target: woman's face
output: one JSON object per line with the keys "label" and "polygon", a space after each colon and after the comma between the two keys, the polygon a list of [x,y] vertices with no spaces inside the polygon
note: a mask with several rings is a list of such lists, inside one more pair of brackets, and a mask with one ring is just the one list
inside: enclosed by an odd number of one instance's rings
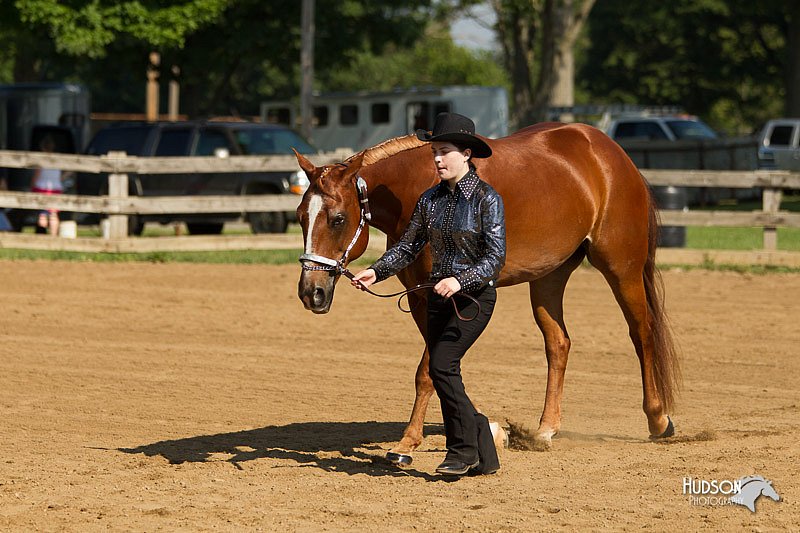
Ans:
{"label": "woman's face", "polygon": [[431,147],[434,161],[439,179],[447,181],[460,178],[465,175],[469,168],[468,162],[472,151],[468,148],[461,152],[458,147],[451,143],[447,142],[432,142]]}

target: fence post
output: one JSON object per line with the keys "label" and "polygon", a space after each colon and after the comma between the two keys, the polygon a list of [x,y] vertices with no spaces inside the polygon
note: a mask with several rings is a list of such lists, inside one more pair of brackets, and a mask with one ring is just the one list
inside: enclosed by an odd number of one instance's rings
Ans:
{"label": "fence post", "polygon": [[[762,209],[765,213],[774,215],[779,212],[782,195],[781,189],[769,188],[764,188],[762,195]],[[763,249],[773,251],[777,249],[777,228],[774,226],[765,226],[763,229]]]}
{"label": "fence post", "polygon": [[[108,177],[108,192],[110,200],[128,198],[128,174],[111,173]],[[109,214],[109,230],[108,237],[112,239],[119,239],[128,237],[128,215]],[[113,158],[124,158],[128,155],[124,152],[117,152],[113,151],[108,153],[108,157]]]}

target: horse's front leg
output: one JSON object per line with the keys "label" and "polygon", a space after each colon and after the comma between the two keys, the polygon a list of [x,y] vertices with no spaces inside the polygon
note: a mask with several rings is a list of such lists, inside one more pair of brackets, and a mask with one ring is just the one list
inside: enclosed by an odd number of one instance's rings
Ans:
{"label": "horse's front leg", "polygon": [[405,429],[402,437],[398,444],[387,453],[387,459],[396,464],[404,466],[412,463],[412,452],[421,445],[424,437],[423,428],[425,418],[430,398],[434,391],[433,385],[429,373],[429,354],[426,347],[423,354],[415,375],[415,385],[416,393],[413,407],[409,422]]}
{"label": "horse's front leg", "polygon": [[524,431],[525,437],[532,438],[533,449],[542,451],[551,449],[551,438],[557,434],[561,426],[561,405],[565,372],[571,343],[563,317],[563,300],[566,284],[571,274],[583,260],[583,252],[578,252],[554,271],[539,279],[529,282],[529,292],[534,318],[543,335],[548,366],[547,383],[544,406],[538,428],[532,436],[529,431]]}
{"label": "horse's front leg", "polygon": [[[427,300],[428,294],[424,292],[413,292],[408,294],[408,301],[414,321],[422,337],[425,347],[415,375],[415,399],[409,422],[404,431],[401,440],[387,454],[387,460],[402,467],[411,464],[413,451],[421,445],[424,437],[423,426],[430,398],[434,391],[429,372],[429,355],[426,344],[427,320]],[[413,264],[398,273],[398,278],[406,288],[411,288],[425,281],[431,268],[431,262],[429,252],[426,247]],[[393,243],[392,239],[387,237],[387,250]]]}
{"label": "horse's front leg", "polygon": [[[422,357],[416,371],[415,378],[415,399],[409,422],[405,429],[402,437],[398,444],[387,453],[387,459],[391,462],[403,466],[411,464],[412,460],[412,452],[421,445],[424,437],[423,426],[429,402],[434,389],[429,372],[429,353],[427,347],[423,351]],[[424,340],[427,326],[427,301],[425,297],[416,293],[410,293],[408,300],[415,321]]]}

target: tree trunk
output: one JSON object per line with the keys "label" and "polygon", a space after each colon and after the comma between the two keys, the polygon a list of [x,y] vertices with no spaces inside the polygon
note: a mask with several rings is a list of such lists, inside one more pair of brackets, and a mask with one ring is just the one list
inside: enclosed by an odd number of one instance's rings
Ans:
{"label": "tree trunk", "polygon": [[[596,0],[546,0],[543,15],[545,29],[542,42],[542,57],[535,99],[535,104],[532,115],[538,121],[550,119],[548,111],[549,107],[570,107],[574,105],[574,78],[575,74],[574,47],[581,30]],[[558,120],[573,121],[571,113],[562,113]]]}
{"label": "tree trunk", "polygon": [[533,46],[535,31],[535,27],[529,15],[520,8],[519,4],[505,5],[503,0],[492,0],[492,6],[496,13],[498,37],[502,47],[505,67],[511,78],[512,86],[510,121],[512,129],[517,129],[525,123],[525,117],[531,108],[532,98],[531,68],[533,64],[534,56]]}
{"label": "tree trunk", "polygon": [[41,59],[40,48],[29,33],[21,31],[16,34],[15,50],[13,68],[13,81],[16,83],[22,83],[37,82],[41,81],[41,69],[42,63]]}
{"label": "tree trunk", "polygon": [[301,106],[300,112],[302,120],[301,133],[307,139],[312,140],[313,115],[312,108],[314,69],[315,11],[315,0],[303,0],[301,14],[301,34],[302,38],[301,45],[301,92],[300,96]]}
{"label": "tree trunk", "polygon": [[786,82],[786,96],[785,109],[787,117],[800,117],[800,2],[791,3],[789,17],[788,40],[788,58]]}
{"label": "tree trunk", "polygon": [[[513,107],[510,117],[512,128],[516,129],[537,122],[548,119],[548,108],[552,106],[570,106],[574,104],[574,57],[573,50],[575,43],[595,0],[529,0],[525,3],[500,0],[491,0],[497,17],[497,33],[502,44],[505,66],[512,80],[512,101]],[[537,40],[540,57],[533,56]],[[536,74],[535,81],[532,74],[535,70]]]}

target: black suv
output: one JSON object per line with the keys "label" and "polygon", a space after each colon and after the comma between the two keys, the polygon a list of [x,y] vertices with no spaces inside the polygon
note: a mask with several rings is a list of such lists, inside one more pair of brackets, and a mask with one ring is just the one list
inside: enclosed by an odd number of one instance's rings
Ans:
{"label": "black suv", "polygon": [[[207,156],[292,154],[292,148],[303,154],[316,153],[315,149],[291,129],[279,125],[241,122],[192,121],[155,123],[136,122],[115,124],[98,131],[87,148],[88,155],[102,155],[112,151],[123,151],[132,156]],[[215,195],[302,194],[308,181],[302,171],[292,172],[257,172],[158,174],[129,174],[129,195],[144,196]],[[249,222],[253,233],[283,233],[295,216],[295,212],[167,214],[129,216],[129,234],[140,235],[146,222],[185,222],[190,234],[217,234],[221,232],[225,221],[236,220],[243,216]],[[80,173],[77,179],[77,193],[81,195],[107,195],[107,174]],[[98,223],[98,215],[88,215],[78,219],[81,224]]]}

